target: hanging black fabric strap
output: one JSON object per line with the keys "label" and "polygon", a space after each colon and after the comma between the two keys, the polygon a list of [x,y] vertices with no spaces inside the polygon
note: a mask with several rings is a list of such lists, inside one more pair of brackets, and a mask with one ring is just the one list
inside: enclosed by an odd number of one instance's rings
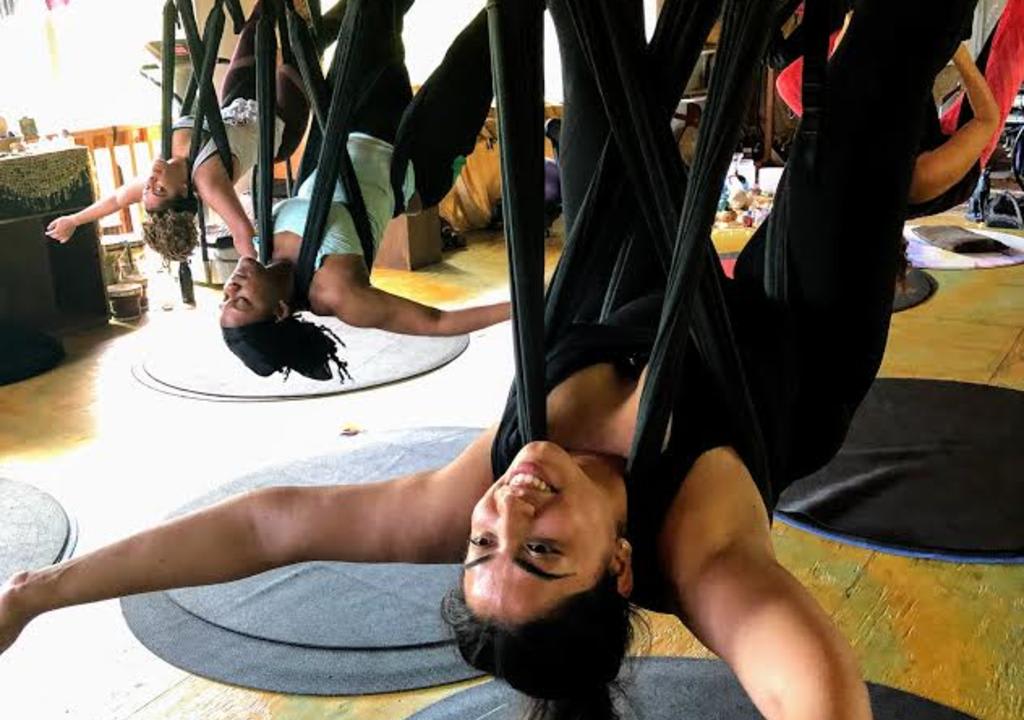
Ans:
{"label": "hanging black fabric strap", "polygon": [[173,0],[166,0],[163,7],[162,21],[161,68],[161,157],[167,159],[171,157],[172,147],[173,117],[174,82],[176,61],[175,48],[175,29],[177,13]]}
{"label": "hanging black fabric strap", "polygon": [[[820,141],[823,124],[827,122],[826,113],[827,73],[830,35],[837,24],[841,25],[847,3],[843,0],[807,0],[802,23],[797,30],[800,34],[800,44],[804,52],[804,64],[802,86],[802,100],[804,109],[800,127],[802,141],[794,146],[794,151],[804,155],[803,165],[812,175],[818,172],[820,154],[825,151]],[[764,255],[764,277],[765,289],[768,296],[780,302],[785,302],[789,291],[788,270],[788,244],[781,243],[770,243],[770,250]],[[776,212],[787,212],[787,208],[781,205],[776,208]]]}
{"label": "hanging black fabric strap", "polygon": [[[359,33],[363,32],[362,18],[366,4],[373,0],[349,0],[342,23],[330,74],[333,84],[331,99],[327,114],[326,126],[321,129],[321,147],[319,161],[296,272],[297,291],[301,297],[307,297],[315,268],[315,258],[321,246],[336,184],[340,180],[347,199],[347,205],[358,235],[367,269],[372,269],[375,252],[373,234],[357,177],[347,149],[350,121],[363,90],[364,77],[358,77],[357,73],[368,71],[372,79],[373,68],[356,67],[354,52]],[[316,85],[315,80],[304,80],[307,86]],[[321,107],[318,118],[324,114]],[[318,98],[312,97],[311,102],[316,102]],[[307,66],[307,71],[315,69]]]}
{"label": "hanging black fabric strap", "polygon": [[275,81],[277,57],[277,40],[276,36],[277,14],[280,10],[278,0],[262,0],[261,13],[256,26],[255,48],[256,62],[256,97],[258,113],[259,135],[256,169],[257,182],[253,191],[261,263],[268,264],[273,256],[273,219],[272,214],[273,192],[274,142],[276,118],[276,86]]}
{"label": "hanging black fabric strap", "polygon": [[315,121],[310,128],[294,185],[296,189],[312,174],[316,167],[322,143],[322,130],[326,123],[326,111],[329,95],[329,82],[324,80],[320,69],[322,58],[315,35],[311,36],[303,20],[289,3],[287,7],[287,28],[306,94],[311,106]]}
{"label": "hanging black fabric strap", "polygon": [[241,34],[243,28],[246,20],[244,11],[239,0],[225,0],[228,15],[231,17],[233,31],[235,35]]}
{"label": "hanging black fabric strap", "polygon": [[326,126],[329,96],[328,86],[320,69],[320,58],[303,20],[290,5],[287,9],[287,28],[307,97],[310,103],[317,124],[322,128]]}
{"label": "hanging black fabric strap", "polygon": [[802,93],[803,111],[801,132],[814,140],[809,146],[811,153],[816,155],[821,126],[824,121],[824,107],[827,78],[827,68],[831,28],[829,6],[833,0],[806,0],[803,22],[803,31],[805,48]]}
{"label": "hanging black fabric strap", "polygon": [[212,77],[223,29],[224,18],[222,0],[216,2],[207,19],[203,37],[201,40],[190,0],[175,0],[181,22],[184,29],[198,89],[194,118],[193,134],[189,157],[189,181],[191,181],[192,164],[201,146],[200,141],[205,126],[215,143],[220,158],[230,177],[232,166],[232,155],[212,82]]}
{"label": "hanging black fabric strap", "polygon": [[[617,244],[626,241],[629,231],[623,220],[637,214],[634,195],[625,191],[621,178],[624,171],[618,149],[609,135],[575,225],[569,229],[565,247],[548,292],[546,322],[548,342],[562,333],[574,316],[575,309],[586,306],[584,299],[609,278],[601,313],[611,312],[620,301],[619,281],[627,276],[627,266],[617,264],[653,252],[649,245],[635,246],[629,254],[618,253]],[[652,75],[660,79],[656,88],[662,115],[666,123],[674,111],[687,79],[692,75],[705,41],[721,10],[721,0],[710,0],[700,3],[683,0],[670,0],[662,7],[648,53]],[[664,285],[664,276],[650,279],[652,290]],[[662,253],[663,265],[667,268],[668,250]]]}
{"label": "hanging black fabric strap", "polygon": [[[657,462],[667,427],[683,355],[689,329],[691,310],[696,304],[694,337],[725,398],[743,447],[739,447],[758,486],[763,489],[769,484],[767,452],[732,333],[720,283],[720,268],[707,253],[711,228],[722,182],[741,129],[742,118],[754,91],[751,67],[759,67],[766,51],[773,7],[768,0],[728,0],[723,15],[723,29],[703,123],[683,204],[658,334],[648,366],[648,376],[642,394],[629,467],[631,472],[647,472]],[[667,153],[665,158],[677,161],[679,155]]]}
{"label": "hanging black fabric strap", "polygon": [[545,439],[547,434],[543,341],[544,331],[543,116],[543,4],[538,0],[488,0],[487,5],[493,80],[497,103],[503,203],[512,292],[517,405],[520,432],[525,442]]}
{"label": "hanging black fabric strap", "polygon": [[[633,181],[644,221],[650,228],[659,256],[665,259],[671,248],[679,215],[678,200],[671,193],[683,187],[684,174],[666,125],[655,125],[650,101],[634,80],[645,75],[638,61],[636,39],[632,48],[619,33],[611,34],[608,29],[624,27],[626,23],[616,15],[614,6],[566,0],[582,44],[594,69],[616,141],[620,146],[629,178]],[[672,315],[668,328],[682,328],[681,337],[686,339],[692,307],[696,304],[695,333],[698,347],[722,385],[726,400],[739,424],[751,437],[755,451],[747,455],[754,471],[763,481],[766,473],[763,449],[743,377],[741,360],[733,342],[717,273],[700,273],[712,260],[707,250],[710,242],[707,232],[711,223],[708,218],[702,237],[694,233],[688,244],[676,247],[685,262],[674,262],[670,282],[687,289],[685,306],[677,298],[672,312],[666,308],[660,333],[665,339],[667,316]],[[648,393],[631,459],[631,471],[658,456],[648,451],[643,438],[658,432],[649,426],[661,424],[663,434],[670,408],[669,395],[662,394],[659,408]],[[667,356],[681,362],[684,343],[677,342]],[[705,189],[712,215],[718,193]],[[733,119],[732,146],[738,138],[738,119]],[[707,187],[719,188],[721,177],[707,181]],[[679,56],[694,57],[693,50],[684,51]],[[659,372],[663,384],[670,373]],[[698,280],[702,291],[697,299]],[[654,451],[660,451],[660,439]],[[734,114],[741,115],[742,106]],[[749,100],[749,86],[745,95]]]}
{"label": "hanging black fabric strap", "polygon": [[321,42],[324,35],[322,6],[320,0],[307,0],[307,4],[310,14],[310,24],[312,32],[312,39],[316,47],[325,47]]}

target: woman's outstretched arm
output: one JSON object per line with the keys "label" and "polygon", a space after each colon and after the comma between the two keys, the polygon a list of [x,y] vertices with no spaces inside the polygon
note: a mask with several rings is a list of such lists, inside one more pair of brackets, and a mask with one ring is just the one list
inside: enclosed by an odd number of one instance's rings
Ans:
{"label": "woman's outstretched arm", "polygon": [[472,508],[491,482],[490,448],[494,432],[486,432],[446,467],[369,485],[263,489],[247,493],[165,523],[69,561],[37,571],[18,573],[0,587],[0,653],[7,649],[31,620],[49,610],[146,592],[229,581],[293,563],[316,560],[362,562],[456,562],[464,555]]}
{"label": "woman's outstretched arm", "polygon": [[910,204],[920,204],[936,198],[958,183],[978,161],[1002,122],[999,107],[986,80],[975,64],[966,45],[961,43],[953,58],[954,63],[961,76],[967,97],[975,116],[938,148],[921,154],[916,160],[909,198]]}
{"label": "woman's outstretched arm", "polygon": [[510,317],[511,307],[508,302],[450,311],[442,310],[404,298],[374,287],[370,283],[362,257],[358,255],[337,255],[328,257],[315,276],[310,296],[312,308],[317,314],[336,316],[344,322],[357,327],[371,327],[402,334],[426,336],[449,336],[465,334],[505,321]]}
{"label": "woman's outstretched arm", "polygon": [[118,188],[108,196],[73,214],[59,217],[52,221],[45,231],[47,236],[62,243],[67,242],[72,236],[78,226],[98,220],[142,200],[143,189],[147,181],[147,177],[139,177]]}
{"label": "woman's outstretched arm", "polygon": [[730,449],[720,448],[704,453],[693,466],[673,504],[658,542],[662,563],[672,584],[678,614],[700,640],[729,664],[762,714],[770,720],[795,720],[827,718],[834,720],[867,720],[872,717],[867,693],[851,647],[807,590],[776,561],[772,547],[767,513],[754,483],[738,455]]}
{"label": "woman's outstretched arm", "polygon": [[253,242],[254,228],[239,199],[230,177],[219,160],[214,159],[201,164],[195,175],[195,190],[206,205],[220,216],[227,226],[233,240],[233,244],[240,257],[249,257],[256,258],[257,254]]}

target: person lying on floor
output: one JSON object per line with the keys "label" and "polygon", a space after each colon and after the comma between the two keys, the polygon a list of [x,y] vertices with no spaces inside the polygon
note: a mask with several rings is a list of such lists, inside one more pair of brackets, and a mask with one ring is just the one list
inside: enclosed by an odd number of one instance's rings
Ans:
{"label": "person lying on floor", "polygon": [[[981,170],[980,160],[1003,123],[1002,112],[986,80],[975,63],[966,44],[960,43],[952,57],[952,61],[961,78],[966,97],[973,112],[973,117],[964,114],[961,125],[952,127],[952,135],[943,131],[932,97],[927,98],[925,104],[925,131],[915,165],[909,200],[910,206],[909,217],[914,218],[944,212],[967,200],[977,183]],[[799,58],[781,72],[776,83],[779,95],[795,114],[802,115],[803,58]],[[841,29],[835,32],[830,39],[830,53],[842,52],[843,39],[852,13],[848,13]],[[891,116],[889,108],[875,108],[879,115]]]}
{"label": "person lying on floor", "polygon": [[[291,369],[322,380],[331,377],[329,362],[338,363],[335,339],[323,326],[303,320],[296,313],[307,309],[316,315],[335,317],[350,325],[412,335],[447,336],[462,334],[508,320],[511,306],[507,302],[445,312],[373,287],[359,237],[340,183],[336,183],[326,229],[316,256],[308,297],[296,294],[296,271],[316,176],[315,170],[301,185],[295,197],[278,204],[274,210],[271,261],[265,266],[252,258],[243,258],[225,284],[220,321],[227,346],[253,371],[263,376]],[[492,100],[486,14],[481,12],[458,37],[441,64],[413,99],[401,42],[402,10],[388,2],[366,12],[386,29],[360,44],[355,66],[365,70],[371,81],[354,113],[347,149],[364,199],[375,248],[379,245],[388,222],[396,215],[437,205],[454,183],[453,164],[458,156],[471,152]]]}
{"label": "person lying on floor", "polygon": [[[189,155],[195,124],[195,118],[183,117],[173,125],[171,158],[156,158],[149,174],[135,179],[81,211],[55,219],[47,228],[46,235],[62,243],[67,242],[78,226],[93,222],[140,201],[149,216],[142,229],[145,241],[163,256],[175,260],[187,259],[199,241],[196,224],[197,198],[221,217],[229,229],[236,250],[242,258],[256,256],[252,241],[254,229],[233,186],[249,173],[256,162],[259,138],[255,67],[255,37],[260,8],[258,4],[242,30],[222,85],[222,115],[233,161],[230,172],[222,165],[212,136],[202,145],[194,163],[190,166]],[[277,107],[274,134],[277,161],[284,160],[294,153],[305,131],[309,116],[309,106],[298,70],[286,55],[276,74]]]}
{"label": "person lying on floor", "polygon": [[[442,608],[464,658],[477,669],[497,675],[541,703],[529,718],[615,718],[610,691],[628,648],[637,606],[674,614],[733,669],[760,712],[770,719],[866,720],[872,714],[854,652],[811,594],[775,559],[770,528],[771,509],[786,485],[828,463],[842,444],[854,412],[876,376],[887,340],[906,200],[924,124],[919,110],[975,1],[862,0],[848,30],[847,51],[835,58],[825,103],[834,121],[824,125],[822,138],[799,128],[794,159],[779,188],[775,210],[742,253],[725,294],[770,458],[769,484],[753,479],[744,456],[752,440],[738,436],[715,376],[690,340],[666,438],[651,476],[631,477],[625,472],[661,308],[660,297],[638,297],[600,323],[577,321],[546,349],[548,442],[524,443],[514,396],[500,421],[443,468],[367,485],[264,489],[235,497],[52,568],[15,574],[0,591],[0,651],[13,643],[30,620],[51,609],[130,594],[225,581],[304,561],[463,563],[463,577]],[[562,156],[567,218],[576,218],[608,132],[598,92],[562,0],[548,1],[558,31],[567,94]],[[765,259],[788,255],[789,271],[781,299],[769,294]],[[880,103],[893,112],[887,133],[876,133],[872,119]],[[848,195],[862,187],[869,211],[847,214]],[[627,272],[632,291],[649,292],[653,275]],[[637,31],[626,40],[644,44],[641,4],[636,3]],[[813,166],[805,146],[816,141],[823,150]],[[637,218],[624,216],[615,222],[626,228]],[[615,239],[618,225],[601,237]]]}

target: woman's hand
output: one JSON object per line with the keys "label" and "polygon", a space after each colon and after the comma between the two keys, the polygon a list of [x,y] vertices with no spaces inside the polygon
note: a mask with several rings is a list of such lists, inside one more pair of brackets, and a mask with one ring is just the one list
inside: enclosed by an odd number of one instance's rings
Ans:
{"label": "woman's hand", "polygon": [[78,224],[74,221],[72,216],[61,216],[52,221],[47,228],[45,234],[52,239],[56,240],[61,243],[66,243],[74,233]]}
{"label": "woman's hand", "polygon": [[27,571],[13,576],[0,586],[0,656],[4,653],[15,641],[33,616],[25,607],[19,592],[22,584],[28,576]]}

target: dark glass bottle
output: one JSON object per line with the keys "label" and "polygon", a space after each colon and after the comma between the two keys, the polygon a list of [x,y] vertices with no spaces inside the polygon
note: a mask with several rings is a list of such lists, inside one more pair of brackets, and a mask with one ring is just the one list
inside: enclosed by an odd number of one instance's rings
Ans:
{"label": "dark glass bottle", "polygon": [[193,278],[188,261],[183,261],[179,263],[179,280],[182,302],[189,305],[196,305],[194,290]]}

